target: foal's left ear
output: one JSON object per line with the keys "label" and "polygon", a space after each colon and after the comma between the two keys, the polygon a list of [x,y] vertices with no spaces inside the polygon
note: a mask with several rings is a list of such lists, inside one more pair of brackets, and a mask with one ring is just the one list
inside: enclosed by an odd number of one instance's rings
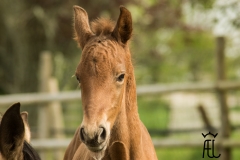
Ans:
{"label": "foal's left ear", "polygon": [[20,115],[20,103],[15,103],[17,104],[13,104],[5,113],[2,118],[1,124],[0,127],[0,151],[2,155],[2,156],[6,157],[6,158],[10,156],[10,154],[20,147],[23,143],[24,139],[24,124],[22,119]]}
{"label": "foal's left ear", "polygon": [[121,43],[126,44],[129,39],[131,38],[132,32],[132,18],[131,14],[125,7],[121,6],[120,7],[120,14],[116,25],[112,34],[112,36],[116,38],[117,40],[123,42]]}

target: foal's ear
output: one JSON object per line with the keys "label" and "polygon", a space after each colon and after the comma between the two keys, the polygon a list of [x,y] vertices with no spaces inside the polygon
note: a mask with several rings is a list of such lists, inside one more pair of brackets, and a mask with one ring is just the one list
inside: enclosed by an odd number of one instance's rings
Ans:
{"label": "foal's ear", "polygon": [[75,5],[73,8],[74,10],[74,22],[75,38],[78,43],[79,43],[81,48],[83,49],[85,45],[89,39],[93,34],[93,33],[90,28],[89,23],[88,15],[86,11],[82,8],[78,6]]}
{"label": "foal's ear", "polygon": [[3,156],[7,158],[8,157],[22,145],[23,145],[24,137],[24,124],[20,114],[20,103],[15,103],[17,104],[13,104],[5,113],[2,118],[2,119],[0,127],[0,151],[2,155]]}
{"label": "foal's ear", "polygon": [[120,14],[116,25],[112,34],[112,36],[116,38],[117,40],[123,42],[121,43],[126,44],[129,39],[131,38],[132,32],[132,18],[131,14],[125,7],[121,6],[120,7]]}
{"label": "foal's ear", "polygon": [[30,128],[28,122],[28,112],[24,111],[25,112],[21,112],[21,116],[24,124],[24,128],[25,132],[24,139],[26,142],[30,143],[31,135]]}

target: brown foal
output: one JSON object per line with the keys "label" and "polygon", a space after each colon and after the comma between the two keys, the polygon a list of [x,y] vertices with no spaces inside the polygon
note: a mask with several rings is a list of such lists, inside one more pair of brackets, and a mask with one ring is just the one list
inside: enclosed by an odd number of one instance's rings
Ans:
{"label": "brown foal", "polygon": [[93,159],[100,160],[156,160],[157,158],[149,133],[139,118],[137,103],[136,88],[134,73],[129,46],[129,40],[132,34],[132,20],[131,13],[125,8],[121,6],[118,20],[116,24],[109,20],[101,18],[93,21],[90,26],[87,12],[82,8],[78,6],[74,6],[74,26],[76,38],[75,38],[82,50],[81,60],[76,70],[76,76],[81,88],[82,103],[84,116],[82,123],[76,132],[73,139],[67,148],[64,159],[67,160],[89,160]]}

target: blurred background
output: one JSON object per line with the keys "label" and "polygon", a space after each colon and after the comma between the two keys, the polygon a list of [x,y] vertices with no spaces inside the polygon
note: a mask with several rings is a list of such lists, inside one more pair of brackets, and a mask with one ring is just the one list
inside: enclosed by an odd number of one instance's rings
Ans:
{"label": "blurred background", "polygon": [[[202,159],[204,137],[203,139],[202,133],[214,132],[219,133],[221,137],[235,141],[239,140],[240,116],[239,84],[240,72],[240,2],[236,0],[116,0],[87,1],[81,0],[66,1],[62,0],[28,0],[18,1],[0,0],[0,112],[4,113],[11,104],[18,101],[22,102],[22,110],[29,111],[29,121],[32,133],[33,144],[39,151],[45,160],[60,160],[68,141],[61,141],[72,137],[76,129],[80,124],[82,117],[80,95],[77,80],[73,76],[77,65],[80,59],[81,52],[73,38],[73,5],[78,5],[82,7],[88,12],[90,21],[100,17],[105,17],[116,21],[119,14],[119,6],[123,5],[129,9],[132,14],[134,31],[131,43],[131,50],[133,54],[135,73],[138,89],[138,101],[140,117],[149,130],[151,135],[156,141],[156,150],[159,159],[182,160]],[[240,153],[238,149],[231,146],[231,151],[225,149],[220,145],[216,154],[224,152],[227,156],[226,160],[236,160],[240,158]],[[197,141],[195,145],[188,143]],[[51,138],[55,141],[49,144]],[[45,143],[44,139],[49,139],[49,141]],[[179,145],[172,143],[179,141]],[[239,147],[240,143],[234,146]]]}

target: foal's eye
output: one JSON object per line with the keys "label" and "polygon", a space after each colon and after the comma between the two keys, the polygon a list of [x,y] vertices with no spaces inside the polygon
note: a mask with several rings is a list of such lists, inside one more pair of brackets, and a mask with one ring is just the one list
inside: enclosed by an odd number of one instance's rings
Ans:
{"label": "foal's eye", "polygon": [[77,75],[76,78],[78,82],[79,83],[80,83],[80,79]]}
{"label": "foal's eye", "polygon": [[118,82],[122,82],[124,80],[125,74],[120,74],[117,78],[117,80]]}

